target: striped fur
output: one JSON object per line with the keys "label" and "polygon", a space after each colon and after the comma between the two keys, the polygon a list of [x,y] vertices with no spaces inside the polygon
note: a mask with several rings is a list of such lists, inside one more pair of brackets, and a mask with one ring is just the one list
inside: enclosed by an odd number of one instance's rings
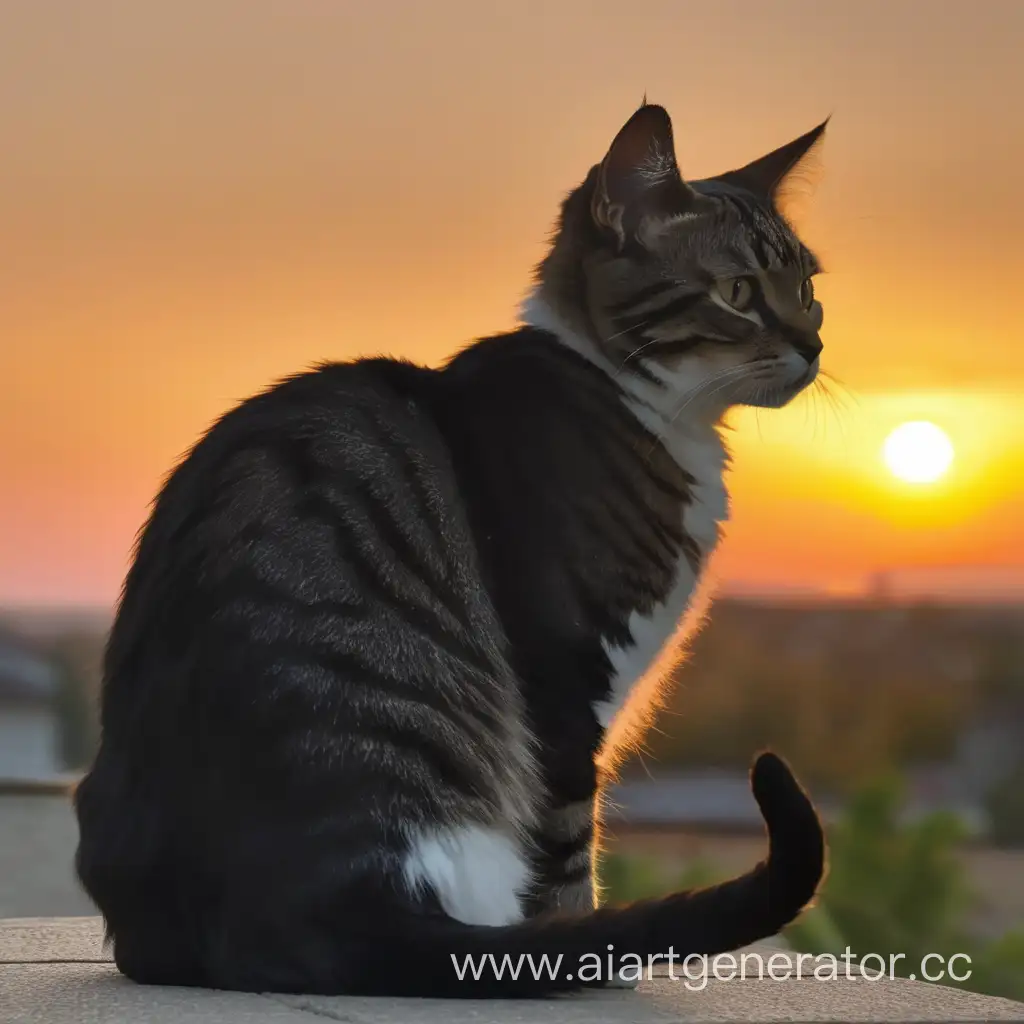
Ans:
{"label": "striped fur", "polygon": [[76,795],[79,876],[105,916],[118,967],[136,981],[259,990],[471,996],[531,994],[581,987],[579,977],[457,979],[450,956],[603,953],[715,953],[773,934],[797,914],[815,892],[823,870],[824,843],[814,809],[780,760],[765,754],[754,767],[753,788],[769,829],[769,858],[753,871],[721,886],[620,910],[597,910],[592,869],[600,774],[650,702],[658,665],[688,612],[727,511],[719,418],[730,404],[788,402],[816,373],[820,311],[807,290],[814,259],[774,209],[774,194],[816,135],[720,179],[686,185],[678,173],[667,114],[646,105],[625,125],[606,156],[568,200],[520,330],[476,342],[438,370],[386,359],[329,364],[279,383],[224,415],[168,477],[139,541],[109,642],[102,691],[102,747]]}

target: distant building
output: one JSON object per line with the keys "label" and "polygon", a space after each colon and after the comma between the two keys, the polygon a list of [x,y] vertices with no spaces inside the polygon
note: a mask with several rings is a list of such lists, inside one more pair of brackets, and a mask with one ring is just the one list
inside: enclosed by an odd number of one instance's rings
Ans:
{"label": "distant building", "polygon": [[18,638],[6,632],[0,632],[0,780],[50,780],[62,772],[59,725],[55,709],[58,680],[53,664],[34,651]]}
{"label": "distant building", "polygon": [[[753,797],[747,772],[708,768],[688,771],[667,771],[656,777],[629,778],[620,780],[610,786],[603,798],[604,817],[614,833],[616,827],[646,829],[673,828],[726,833],[761,833],[764,820]],[[818,808],[826,819],[834,816],[834,807]]]}

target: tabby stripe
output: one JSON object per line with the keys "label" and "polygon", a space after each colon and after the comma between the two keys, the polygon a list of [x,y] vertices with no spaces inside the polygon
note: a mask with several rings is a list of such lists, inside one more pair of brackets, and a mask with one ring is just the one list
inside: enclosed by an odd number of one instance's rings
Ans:
{"label": "tabby stripe", "polygon": [[475,755],[481,753],[468,744],[464,733],[447,730],[441,735],[434,733],[420,721],[395,716],[383,721],[345,720],[345,736],[362,736],[384,744],[395,750],[404,762],[416,757],[430,768],[435,776],[445,784],[469,797],[484,798],[494,791],[494,787],[486,784],[497,776],[494,760]]}
{"label": "tabby stripe", "polygon": [[652,328],[659,326],[690,311],[707,299],[706,292],[688,292],[658,307],[644,311],[633,316],[622,316],[613,318],[614,325],[628,335],[637,332],[646,337]]}
{"label": "tabby stripe", "polygon": [[751,304],[754,311],[758,313],[765,327],[777,327],[781,326],[780,322],[778,318],[767,302],[763,293],[759,286],[753,289]]}
{"label": "tabby stripe", "polygon": [[752,246],[761,269],[766,270],[779,261],[778,255],[763,237],[759,234],[753,234]]}
{"label": "tabby stripe", "polygon": [[424,745],[422,735],[417,732],[408,732],[397,727],[395,723],[387,723],[375,728],[346,728],[345,745],[341,748],[342,756],[350,756],[353,749],[358,747],[365,760],[383,767],[387,773],[399,776],[420,789],[424,789],[426,783],[431,792],[436,792],[435,786],[429,784],[437,779],[448,787],[460,791],[465,797],[478,798],[482,795],[467,776],[480,776],[483,765],[474,765],[475,771],[467,770],[468,766],[457,758],[456,752],[439,744]]}
{"label": "tabby stripe", "polygon": [[[637,552],[636,545],[630,546],[629,541],[634,538],[622,538],[608,522],[602,523],[592,510],[577,507],[575,511],[580,516],[582,529],[589,533],[589,539],[604,548],[619,564],[626,577],[636,580],[644,580],[651,566],[645,562],[643,557],[646,552]],[[657,568],[667,571],[663,562],[655,561]]]}
{"label": "tabby stripe", "polygon": [[619,301],[608,306],[607,310],[613,317],[627,312],[634,307],[658,297],[668,291],[680,288],[679,283],[674,281],[660,281],[639,289],[626,299]]}
{"label": "tabby stripe", "polygon": [[379,432],[377,439],[388,446],[401,445],[403,458],[399,461],[403,479],[415,494],[421,508],[432,513],[424,517],[424,524],[433,533],[438,555],[448,570],[452,570],[452,562],[449,556],[450,548],[449,538],[445,534],[438,516],[431,511],[436,502],[428,490],[427,484],[422,475],[422,469],[417,460],[405,446],[404,442],[385,420],[375,419],[374,424]]}
{"label": "tabby stripe", "polygon": [[593,838],[593,824],[588,824],[572,839],[567,840],[552,838],[541,831],[533,837],[534,844],[541,857],[552,860],[565,861],[583,851],[588,851]]}
{"label": "tabby stripe", "polygon": [[635,534],[634,529],[635,523],[622,513],[613,500],[609,501],[605,507],[609,515],[615,521],[619,528],[633,543],[649,562],[663,569],[672,569],[682,541],[681,529],[679,543],[673,544],[669,543],[666,537],[667,532],[662,526],[661,517],[655,518],[651,509],[643,525],[647,526],[654,541],[660,544],[663,552],[661,555],[643,539]]}
{"label": "tabby stripe", "polygon": [[624,646],[631,643],[633,639],[627,623],[616,610],[609,610],[606,602],[595,596],[593,584],[577,571],[569,574],[569,582],[571,593],[587,620],[593,623],[598,633],[608,643],[617,646]]}
{"label": "tabby stripe", "polygon": [[[580,372],[573,375],[579,387],[573,392],[574,414],[587,425],[587,429],[601,436],[594,441],[612,446],[622,452],[624,465],[635,465],[638,455],[645,460],[645,476],[662,494],[676,502],[688,501],[694,481],[692,475],[679,470],[655,434],[637,419],[624,401],[628,393],[601,371],[570,350],[553,346],[547,356],[560,364],[568,363]],[[664,461],[682,481],[681,486],[658,471],[654,448],[658,451]],[[635,482],[619,477],[618,483],[625,493],[636,491]],[[652,378],[658,385],[664,382]]]}
{"label": "tabby stripe", "polygon": [[631,513],[645,525],[649,527],[653,524],[660,523],[662,517],[657,510],[637,492],[637,481],[630,478],[621,471],[623,468],[609,460],[607,471],[617,491],[619,500],[627,504]]}
{"label": "tabby stripe", "polygon": [[453,631],[442,622],[435,610],[411,603],[411,595],[399,593],[394,586],[389,586],[379,572],[377,564],[342,530],[344,524],[337,522],[337,509],[321,494],[307,494],[302,501],[302,512],[310,518],[318,518],[334,530],[338,543],[338,551],[358,578],[358,586],[362,591],[371,595],[381,604],[389,608],[407,624],[419,632],[432,643],[455,659],[488,674],[493,674],[494,669],[485,655],[476,648],[462,641],[464,630]]}
{"label": "tabby stripe", "polygon": [[664,382],[646,365],[641,360],[629,363],[632,374],[641,378],[650,384],[661,387],[664,386]]}
{"label": "tabby stripe", "polygon": [[660,324],[668,320],[673,319],[701,304],[708,300],[707,292],[703,291],[690,292],[680,296],[650,312],[657,317]]}
{"label": "tabby stripe", "polygon": [[688,564],[695,576],[699,575],[703,562],[703,553],[699,545],[693,538],[688,535],[684,535],[684,541],[682,547],[683,552]]}
{"label": "tabby stripe", "polygon": [[[693,335],[685,338],[658,340],[648,351],[653,355],[680,355],[692,351],[705,343],[707,339],[699,335]],[[665,385],[664,380],[659,380],[659,384]]]}
{"label": "tabby stripe", "polygon": [[[345,500],[339,503],[338,508],[352,509],[351,497],[360,499],[369,524],[376,530],[379,540],[391,548],[403,568],[421,583],[433,599],[437,601],[460,626],[466,626],[467,613],[451,591],[451,583],[437,573],[435,568],[395,517],[386,500],[375,494],[369,483],[346,467],[331,467],[329,486],[322,490],[329,503],[336,490]],[[429,510],[419,507],[414,511],[421,520],[429,517]]]}
{"label": "tabby stripe", "polygon": [[[589,410],[578,409],[581,416],[586,413],[589,429],[600,433],[602,441],[619,449],[625,457],[623,461],[627,465],[634,465],[638,455],[647,459],[645,479],[649,480],[666,496],[676,501],[686,501],[689,496],[688,486],[692,486],[693,478],[680,472],[684,482],[681,487],[656,471],[654,460],[647,455],[653,445],[659,446],[664,453],[666,460],[670,458],[657,437],[637,419],[635,415],[622,401],[623,392],[616,396],[613,408],[609,410],[606,397],[599,414]],[[635,480],[628,483],[630,492],[635,489]],[[618,422],[614,422],[611,413]]]}
{"label": "tabby stripe", "polygon": [[216,589],[220,604],[227,606],[239,600],[251,601],[254,605],[285,609],[307,619],[317,614],[329,615],[348,620],[366,620],[370,611],[365,602],[351,603],[333,599],[318,597],[311,600],[304,600],[296,594],[260,577],[249,566],[237,565],[216,581]]}
{"label": "tabby stripe", "polygon": [[566,863],[554,865],[545,872],[545,880],[560,885],[566,885],[584,880],[590,876],[590,860],[589,856],[581,859],[580,863],[576,866]]}
{"label": "tabby stripe", "polygon": [[720,199],[735,210],[740,218],[750,229],[752,254],[761,270],[766,270],[785,262],[785,256],[766,231],[772,230],[772,224],[757,207],[747,201],[746,197],[733,194],[721,194]]}
{"label": "tabby stripe", "polygon": [[[354,495],[361,499],[367,522],[377,532],[379,539],[390,546],[404,569],[425,588],[430,595],[452,618],[459,626],[465,626],[466,610],[454,602],[449,582],[440,578],[398,523],[386,501],[375,494],[368,482],[351,471],[348,467],[320,464],[307,446],[293,441],[285,449],[311,478],[322,485],[317,489],[315,483],[307,484],[306,490],[324,494],[323,484],[326,478],[332,484],[340,482],[340,491],[347,498]],[[350,501],[343,501],[336,507],[328,495],[335,489],[329,486],[325,495],[326,504],[334,509],[331,521],[336,523],[341,517],[339,509],[353,509]],[[417,508],[421,519],[429,519],[429,509]],[[399,604],[406,604],[411,595],[400,595]],[[311,470],[319,471],[314,475]]]}
{"label": "tabby stripe", "polygon": [[[651,502],[638,493],[637,480],[624,474],[622,464],[609,460],[607,464],[607,471],[612,478],[620,499],[629,502],[636,513],[649,525],[662,524],[663,520]],[[685,491],[681,492],[669,482],[665,482],[668,488],[666,492],[673,504],[687,502],[690,495]],[[646,482],[651,482],[657,487],[660,479],[648,468],[642,479]]]}
{"label": "tabby stripe", "polygon": [[[370,665],[352,652],[335,649],[323,650],[326,640],[311,642],[279,636],[265,642],[272,656],[278,655],[284,659],[282,667],[303,666],[321,669],[330,677],[345,683],[367,684],[389,696],[418,703],[463,729],[473,725],[463,719],[468,717],[490,728],[501,723],[501,712],[481,698],[487,691],[479,686],[442,685],[449,680],[433,675],[424,680],[424,685],[417,685],[418,673],[409,678],[401,678]],[[473,706],[468,706],[467,697],[473,700]]]}
{"label": "tabby stripe", "polygon": [[734,245],[727,248],[727,254],[738,266],[746,266],[750,261],[750,257],[753,256],[756,262],[757,258],[751,246],[746,251]]}
{"label": "tabby stripe", "polygon": [[[610,416],[622,416],[621,398],[624,393],[620,385],[605,372],[568,348],[558,345],[553,347],[548,357],[556,365],[555,370],[561,376],[567,364],[573,368],[574,388],[570,396],[572,401],[580,403],[580,411],[586,413],[593,421],[602,421]],[[622,418],[622,423],[629,423],[627,419]],[[586,409],[581,403],[587,401]]]}
{"label": "tabby stripe", "polygon": [[749,209],[745,203],[741,200],[738,194],[723,192],[717,197],[722,204],[732,209],[732,210],[742,222],[750,224],[752,220]]}
{"label": "tabby stripe", "polygon": [[[407,711],[417,707],[432,715],[454,734],[459,742],[465,743],[471,734],[479,734],[482,726],[488,736],[503,733],[505,724],[501,710],[485,700],[477,679],[462,685],[445,686],[435,675],[425,680],[423,687],[408,680],[394,679],[374,680],[368,688],[360,677],[358,689],[371,696],[378,691],[386,691],[388,714],[395,707],[404,706]],[[346,698],[352,701],[354,694],[351,685],[346,690]],[[372,702],[363,700],[363,707],[371,706]],[[493,751],[496,756],[501,752]]]}
{"label": "tabby stripe", "polygon": [[577,514],[598,536],[603,546],[612,554],[616,554],[621,562],[640,577],[645,576],[652,565],[663,571],[671,571],[673,551],[664,556],[659,554],[637,535],[633,521],[614,506],[612,501],[601,509],[612,520],[612,524],[600,522],[598,515],[583,502],[576,505]]}
{"label": "tabby stripe", "polygon": [[589,845],[570,851],[563,855],[540,859],[535,863],[545,885],[565,885],[581,881],[589,877],[591,873],[591,857]]}
{"label": "tabby stripe", "polygon": [[[416,582],[459,627],[464,627],[465,609],[453,603],[446,581],[440,579],[393,516],[387,504],[375,494],[366,482],[344,467],[333,467],[329,470],[330,482],[311,493],[316,494],[322,499],[322,507],[330,510],[329,522],[337,528],[343,526],[348,528],[350,544],[343,546],[343,550],[350,552],[357,548],[372,560],[380,555],[378,551],[363,552],[368,539],[346,521],[346,513],[355,513],[374,535],[373,540],[390,548],[398,563],[410,578]],[[404,606],[415,596],[411,593],[397,594],[398,603]],[[431,608],[435,615],[439,609]],[[341,501],[332,500],[337,496]]]}
{"label": "tabby stripe", "polygon": [[[337,670],[321,666],[339,682],[331,704],[336,714],[330,725],[344,726],[344,737],[332,729],[324,733],[330,747],[338,745],[343,752],[350,737],[362,736],[395,749],[404,763],[414,754],[437,769],[438,775],[470,796],[482,796],[479,781],[495,776],[497,764],[469,740],[475,730],[452,718],[451,711],[425,700],[421,690],[413,689],[411,698],[396,696],[396,689],[409,690],[408,685],[361,666],[357,675],[335,675]],[[280,682],[288,677],[278,675],[272,705],[278,718],[286,711],[282,701],[298,697],[304,706],[308,706],[309,682],[298,681],[282,689]],[[304,654],[306,666],[317,667],[317,662],[310,662],[309,652],[299,645]],[[384,699],[358,700],[359,693]],[[288,663],[283,667],[291,668],[294,663]]]}
{"label": "tabby stripe", "polygon": [[684,542],[687,536],[681,525],[670,521],[659,521],[649,521],[649,525],[659,541],[668,549],[677,552],[684,546]]}

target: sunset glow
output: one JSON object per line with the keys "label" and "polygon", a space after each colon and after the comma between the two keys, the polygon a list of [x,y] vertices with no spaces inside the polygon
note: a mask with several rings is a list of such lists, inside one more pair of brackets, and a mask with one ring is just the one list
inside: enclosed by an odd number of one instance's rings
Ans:
{"label": "sunset glow", "polygon": [[[582,179],[645,93],[672,113],[679,166],[692,179],[735,167],[833,115],[815,169],[786,210],[827,269],[814,285],[824,307],[822,366],[831,397],[816,388],[782,411],[732,414],[731,515],[715,565],[719,578],[744,586],[843,590],[894,566],[1013,567],[1024,577],[1024,331],[1018,284],[1024,270],[1024,211],[1016,168],[1024,164],[1024,118],[1007,116],[1006,97],[1024,95],[1024,5],[1016,0],[967,3],[747,4],[686,5],[658,0],[633,8],[581,0],[545,5],[483,5],[466,0],[368,5],[301,0],[186,0],[164,5],[97,0],[86,17],[74,4],[0,4],[0,133],[6,142],[0,168],[0,382],[0,603],[112,603],[152,497],[171,466],[214,420],[240,399],[319,360],[385,353],[435,365],[471,339],[510,327],[565,193]],[[952,468],[928,485],[909,485],[917,456],[894,470],[881,453],[893,428],[916,420],[939,424],[956,447]]]}
{"label": "sunset glow", "polygon": [[941,428],[928,421],[914,421],[901,424],[888,435],[883,447],[883,455],[886,463],[893,475],[906,482],[916,484],[933,483],[947,472],[953,460],[954,452],[950,439]]}

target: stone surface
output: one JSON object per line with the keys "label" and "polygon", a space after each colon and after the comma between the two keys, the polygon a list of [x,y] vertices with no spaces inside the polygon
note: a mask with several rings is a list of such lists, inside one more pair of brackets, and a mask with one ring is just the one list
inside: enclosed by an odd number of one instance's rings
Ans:
{"label": "stone surface", "polygon": [[[332,1020],[356,1024],[396,1024],[400,1022],[488,1024],[650,1024],[662,1022],[761,1021],[1024,1021],[1024,1003],[980,996],[941,986],[900,980],[870,981],[854,970],[854,977],[834,981],[796,980],[710,981],[701,992],[681,980],[658,977],[642,982],[637,991],[612,991],[536,1001],[444,1001],[264,995],[134,985],[118,974],[102,945],[102,928],[97,918],[0,920],[0,1024],[130,1024],[176,1022],[208,1022],[212,1024],[308,1024]],[[779,946],[759,947],[766,960]]]}
{"label": "stone surface", "polygon": [[82,963],[33,963],[0,966],[0,1021],[4,1024],[177,1024],[317,1024],[316,1016],[264,996],[174,988],[142,987],[126,981],[111,964]]}
{"label": "stone surface", "polygon": [[97,962],[111,962],[110,950],[103,946],[103,927],[100,917],[67,917],[63,918],[29,918],[0,920],[0,964],[21,963],[70,962],[84,963]]}

